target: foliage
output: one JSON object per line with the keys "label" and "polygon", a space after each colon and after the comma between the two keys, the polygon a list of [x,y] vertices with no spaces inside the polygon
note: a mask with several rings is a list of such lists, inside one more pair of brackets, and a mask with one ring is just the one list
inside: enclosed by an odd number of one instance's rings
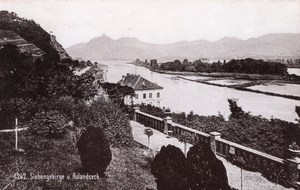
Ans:
{"label": "foliage", "polygon": [[185,173],[185,157],[181,150],[178,148],[172,145],[168,145],[167,147],[163,146],[160,151],[155,157],[151,165],[151,172],[154,176],[156,179],[157,185],[157,189],[160,190],[182,190],[186,189]]}
{"label": "foliage", "polygon": [[151,114],[158,117],[163,118],[165,117],[165,113],[164,110],[158,107],[152,106],[154,105],[146,104],[148,105],[142,104],[139,106],[141,111],[147,113]]}
{"label": "foliage", "polygon": [[297,142],[293,142],[293,143],[289,145],[289,148],[295,150],[300,150],[300,146],[295,143]]}
{"label": "foliage", "polygon": [[212,189],[229,190],[230,188],[227,177],[226,170],[222,162],[223,161],[218,160],[208,144],[203,143],[199,143],[190,148],[188,153],[186,161],[187,167],[187,177],[190,190],[207,189]]}
{"label": "foliage", "polygon": [[79,128],[83,129],[87,126],[93,126],[102,128],[111,145],[118,146],[118,147],[123,146],[130,146],[132,142],[133,138],[132,134],[132,130],[129,124],[129,120],[127,116],[122,111],[119,106],[109,101],[105,101],[103,98],[99,98],[99,99],[92,101],[89,106],[84,103],[79,103],[74,109],[75,114],[74,115],[74,119],[75,125]]}
{"label": "foliage", "polygon": [[14,13],[9,13],[5,11],[1,11],[1,18],[7,18],[13,20],[13,19],[20,20],[19,22],[14,22],[12,21],[8,22],[4,20],[6,19],[1,19],[0,22],[1,29],[14,31],[14,32],[18,34],[27,41],[34,44],[35,45],[46,53],[44,57],[48,60],[55,61],[59,61],[60,59],[60,55],[52,44],[50,34],[49,34],[41,27],[32,20],[28,20],[26,19],[20,18]]}
{"label": "foliage", "polygon": [[[72,179],[73,173],[78,173],[81,166],[80,157],[77,152],[76,145],[73,140],[73,131],[69,131],[63,139],[48,139],[37,136],[33,136],[23,130],[19,135],[20,148],[24,149],[26,153],[19,153],[14,151],[14,133],[8,133],[5,135],[0,135],[0,148],[1,152],[0,157],[1,168],[0,173],[0,180],[1,188],[9,184],[7,189],[45,189],[49,190],[66,189],[99,189],[103,190],[120,189],[155,189],[155,180],[149,169],[144,167],[146,163],[143,153],[147,149],[136,143],[131,147],[125,148],[111,148],[112,154],[115,156],[106,170],[107,177],[94,180],[82,180]],[[30,179],[30,173],[37,174],[55,174],[64,175],[65,179],[62,181],[56,180],[14,180],[14,176],[17,172],[21,173],[25,172]],[[67,174],[72,177],[68,180],[66,178]]]}
{"label": "foliage", "polygon": [[[300,129],[298,124],[277,119],[271,119],[269,120],[260,116],[254,116],[249,113],[245,114],[238,119],[232,117],[229,121],[225,121],[223,116],[219,114],[218,116],[200,116],[197,114],[191,113],[187,115],[187,119],[184,120],[176,118],[182,118],[183,114],[173,113],[171,115],[173,122],[181,124],[195,129],[203,132],[208,133],[215,131],[221,132],[224,139],[270,154],[284,159],[287,155],[287,149],[290,144],[294,141],[300,144]],[[141,111],[158,116],[164,112],[160,109],[148,109],[148,105],[145,110],[141,105]],[[161,110],[158,112],[155,110]]]}
{"label": "foliage", "polygon": [[26,84],[24,79],[30,74],[33,66],[33,61],[32,56],[30,56],[20,53],[19,52],[16,46],[10,45],[4,45],[0,50],[0,58],[1,62],[0,67],[0,98],[20,97],[23,95],[25,89],[23,86],[27,85]]}
{"label": "foliage", "polygon": [[[295,109],[295,111],[299,118],[300,118],[300,106],[296,106]],[[298,119],[299,124],[300,122],[300,120]]]}
{"label": "foliage", "polygon": [[38,113],[32,118],[30,122],[26,124],[29,128],[30,133],[34,135],[47,137],[50,138],[63,138],[66,132],[67,121],[63,115],[58,112],[54,111],[50,111],[48,112],[44,112]]}
{"label": "foliage", "polygon": [[116,83],[111,83],[105,82],[107,83],[99,83],[99,84],[106,92],[109,96],[109,97],[114,103],[118,104],[122,109],[125,105],[124,104],[124,100],[125,96],[134,96],[134,89],[125,85],[125,86],[120,85],[122,84]]}
{"label": "foliage", "polygon": [[34,115],[36,111],[35,108],[36,107],[35,102],[28,98],[12,98],[10,99],[0,99],[0,122],[1,124],[0,129],[9,128],[13,128],[15,125],[15,118],[18,118],[19,122],[19,125],[22,125],[22,122],[27,121]]}
{"label": "foliage", "polygon": [[235,73],[258,74],[266,74],[283,75],[287,75],[287,66],[284,64],[276,62],[270,62],[261,60],[257,60],[249,58],[245,59],[235,60],[234,59],[226,63],[225,60],[222,64],[220,61],[212,63],[204,63],[201,59],[191,62],[185,59],[182,63],[178,60],[171,62],[160,63],[159,70],[179,71],[200,72],[222,72]]}
{"label": "foliage", "polygon": [[25,97],[33,99],[58,97],[63,96],[71,96],[77,99],[83,99],[88,100],[98,92],[93,84],[94,79],[92,73],[78,76],[75,75],[68,65],[41,59],[34,61],[31,56],[20,53],[19,52],[16,46],[7,45],[0,49],[0,57],[1,61],[0,70],[0,98]]}
{"label": "foliage", "polygon": [[230,119],[232,118],[239,119],[244,116],[245,116],[245,113],[240,106],[237,105],[237,100],[235,99],[228,99],[229,107],[229,108],[231,112],[230,117],[229,115]]}
{"label": "foliage", "polygon": [[96,174],[103,175],[112,158],[112,155],[110,149],[109,143],[102,129],[98,127],[95,127],[89,126],[82,134],[77,144],[77,145],[82,163],[84,170],[85,171],[91,174]]}
{"label": "foliage", "polygon": [[190,135],[192,134],[186,132],[182,132],[181,134],[174,135],[180,142],[184,143],[184,153],[186,156],[187,147],[187,143],[193,144],[195,143],[195,139],[194,135]]}

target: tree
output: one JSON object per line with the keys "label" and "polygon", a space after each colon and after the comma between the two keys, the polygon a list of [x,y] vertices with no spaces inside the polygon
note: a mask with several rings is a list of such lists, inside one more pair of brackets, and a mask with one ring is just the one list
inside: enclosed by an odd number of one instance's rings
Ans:
{"label": "tree", "polygon": [[228,181],[227,177],[226,170],[222,162],[223,161],[218,160],[208,144],[203,143],[199,142],[199,143],[193,146],[189,151],[187,155],[186,164],[186,172],[188,185],[190,190],[209,189],[224,190],[228,190],[232,188],[228,185]]}
{"label": "tree", "polygon": [[186,132],[182,132],[180,135],[176,135],[176,137],[180,142],[184,143],[184,155],[186,155],[187,151],[187,143],[191,143],[191,145],[194,141],[195,140],[193,136],[190,134]]}
{"label": "tree", "polygon": [[230,109],[231,112],[230,117],[231,118],[239,119],[245,115],[245,113],[240,106],[237,105],[237,99],[228,99],[228,101]]}
{"label": "tree", "polygon": [[[300,118],[300,106],[296,106],[295,108],[295,112],[296,112],[299,118]],[[300,122],[300,120],[298,119],[299,124]]]}
{"label": "tree", "polygon": [[168,145],[167,147],[163,146],[160,151],[155,157],[151,165],[151,172],[154,176],[156,179],[157,185],[157,189],[160,190],[184,190],[186,189],[185,166],[185,157],[181,150],[178,148],[172,145]]}
{"label": "tree", "polygon": [[124,105],[124,100],[125,96],[134,96],[134,89],[128,86],[122,86],[121,84],[117,83],[118,84],[111,83],[105,82],[107,83],[101,83],[99,84],[106,92],[109,96],[109,97],[113,102],[117,104],[122,108],[124,108],[125,104]]}
{"label": "tree", "polygon": [[107,138],[106,138],[102,129],[98,127],[89,126],[82,134],[77,144],[77,148],[78,148],[82,164],[84,171],[89,173],[90,174],[98,174],[102,176],[104,175],[104,173],[112,158],[112,156]]}
{"label": "tree", "polygon": [[149,128],[148,128],[144,130],[144,134],[147,135],[148,139],[148,148],[150,151],[150,138],[153,134],[153,130]]}

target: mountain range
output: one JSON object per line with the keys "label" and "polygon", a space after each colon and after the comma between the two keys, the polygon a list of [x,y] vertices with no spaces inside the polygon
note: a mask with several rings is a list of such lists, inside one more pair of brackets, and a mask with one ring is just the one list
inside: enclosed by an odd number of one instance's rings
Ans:
{"label": "mountain range", "polygon": [[219,59],[254,58],[276,59],[281,58],[300,58],[300,33],[293,34],[291,33],[280,33],[278,34],[269,34],[256,38],[251,38],[247,40],[243,40],[231,37],[226,37],[214,42],[204,40],[190,41],[192,42],[185,41],[169,44],[164,44],[162,45],[147,43],[134,38],[122,38],[114,40],[105,35],[95,38],[86,43],[77,44],[65,49],[72,57],[77,58],[96,60],[124,60],[147,59],[170,60],[187,58],[188,59],[198,59],[203,57],[211,59]]}

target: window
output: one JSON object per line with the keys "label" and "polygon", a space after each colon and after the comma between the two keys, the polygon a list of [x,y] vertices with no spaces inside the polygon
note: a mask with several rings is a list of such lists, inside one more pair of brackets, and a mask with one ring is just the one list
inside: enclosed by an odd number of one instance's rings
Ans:
{"label": "window", "polygon": [[149,98],[152,98],[152,93],[149,93]]}
{"label": "window", "polygon": [[144,99],[146,99],[146,93],[144,93],[143,96]]}
{"label": "window", "polygon": [[158,91],[157,96],[157,98],[160,98],[160,93]]}
{"label": "window", "polygon": [[135,98],[138,99],[138,94],[135,94]]}

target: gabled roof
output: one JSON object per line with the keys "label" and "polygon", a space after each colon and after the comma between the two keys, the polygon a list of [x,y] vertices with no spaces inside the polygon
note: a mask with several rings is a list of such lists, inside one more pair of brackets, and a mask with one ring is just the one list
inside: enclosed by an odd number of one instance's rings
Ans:
{"label": "gabled roof", "polygon": [[158,89],[162,89],[164,88],[160,86],[152,82],[151,82],[144,78],[139,75],[129,74],[129,73],[125,76],[123,76],[122,80],[118,82],[121,83],[119,84],[126,85],[133,88],[135,90],[151,90]]}

